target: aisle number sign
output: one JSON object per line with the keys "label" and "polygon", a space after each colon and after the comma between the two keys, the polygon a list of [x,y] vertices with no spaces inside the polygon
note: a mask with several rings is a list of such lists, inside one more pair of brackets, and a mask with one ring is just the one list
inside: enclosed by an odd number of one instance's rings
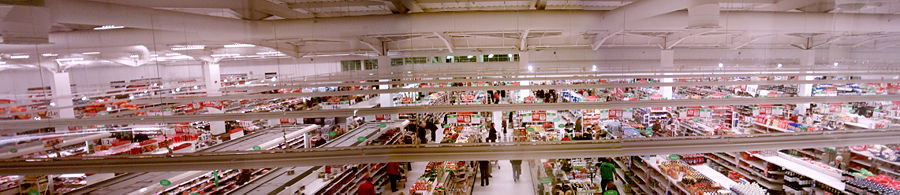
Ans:
{"label": "aisle number sign", "polygon": [[360,142],[364,142],[366,139],[366,137],[361,136],[356,139]]}
{"label": "aisle number sign", "polygon": [[40,195],[40,192],[37,190],[31,189],[33,190],[29,190],[28,193],[30,195]]}
{"label": "aisle number sign", "polygon": [[252,149],[255,150],[261,150],[261,147],[257,145],[255,146],[253,146]]}
{"label": "aisle number sign", "polygon": [[668,159],[672,161],[675,161],[680,160],[680,156],[675,154],[672,154],[668,156]]}
{"label": "aisle number sign", "polygon": [[379,123],[379,128],[385,128],[387,125],[383,123],[381,123],[380,125]]}
{"label": "aisle number sign", "polygon": [[710,118],[711,116],[711,109],[705,108],[707,109],[702,109],[704,108],[700,109],[700,117],[705,118]]}
{"label": "aisle number sign", "polygon": [[607,109],[601,109],[600,112],[600,119],[608,119],[609,117],[609,110]]}
{"label": "aisle number sign", "polygon": [[773,115],[777,115],[778,116],[783,115],[784,109],[784,107],[782,106],[773,106],[772,109]]}
{"label": "aisle number sign", "polygon": [[8,151],[11,153],[16,153],[19,151],[15,148],[13,148]]}
{"label": "aisle number sign", "polygon": [[328,133],[329,137],[335,137],[336,136],[336,132],[330,132]]}
{"label": "aisle number sign", "polygon": [[679,116],[680,118],[684,118],[688,117],[688,110],[686,109],[679,109]]}

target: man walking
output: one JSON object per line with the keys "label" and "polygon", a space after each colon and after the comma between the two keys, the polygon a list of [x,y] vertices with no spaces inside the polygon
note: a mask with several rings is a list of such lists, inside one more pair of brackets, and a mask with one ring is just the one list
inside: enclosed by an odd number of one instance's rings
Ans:
{"label": "man walking", "polygon": [[510,160],[511,165],[513,170],[513,174],[514,182],[518,182],[519,178],[519,177],[521,174],[521,166],[522,160]]}
{"label": "man walking", "polygon": [[490,162],[488,161],[478,161],[480,174],[481,174],[481,186],[484,186],[489,185],[490,171]]}

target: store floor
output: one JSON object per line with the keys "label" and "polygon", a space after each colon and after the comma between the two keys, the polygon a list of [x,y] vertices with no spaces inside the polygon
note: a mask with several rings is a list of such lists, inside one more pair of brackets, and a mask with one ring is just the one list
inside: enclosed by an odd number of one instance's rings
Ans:
{"label": "store floor", "polygon": [[505,194],[528,195],[534,194],[534,188],[531,179],[532,178],[527,169],[527,165],[523,161],[523,169],[518,182],[514,182],[512,175],[512,167],[508,160],[501,160],[497,162],[500,166],[499,171],[496,166],[493,166],[492,178],[490,178],[490,185],[486,186],[480,186],[480,175],[476,180],[473,191],[473,194]]}

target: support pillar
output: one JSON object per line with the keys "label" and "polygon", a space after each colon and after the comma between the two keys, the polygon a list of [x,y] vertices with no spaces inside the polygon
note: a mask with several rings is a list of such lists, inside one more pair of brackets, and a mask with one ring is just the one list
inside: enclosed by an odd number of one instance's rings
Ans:
{"label": "support pillar", "polygon": [[[220,81],[221,76],[220,73],[220,68],[219,64],[212,62],[204,62],[203,67],[202,65],[203,70],[204,82],[206,90],[207,96],[221,96],[221,92],[219,90],[221,86]],[[210,127],[210,131],[212,135],[218,135],[226,133],[225,125],[225,121],[209,121]],[[208,114],[219,114],[224,113],[224,110],[213,108],[207,107]]]}
{"label": "support pillar", "polygon": [[[807,68],[812,68],[815,64],[815,50],[803,50],[800,57],[801,57],[800,62],[802,67]],[[801,84],[798,88],[797,96],[808,97],[812,95],[812,84]],[[799,114],[805,114],[809,107],[810,107],[810,103],[803,103],[797,105]],[[812,80],[816,77],[812,76],[802,76],[801,79],[804,80]]]}
{"label": "support pillar", "polygon": [[304,138],[304,148],[312,148],[311,141],[311,136],[308,132],[303,134]]}
{"label": "support pillar", "polygon": [[[70,78],[69,73],[63,72],[52,72],[53,86],[51,86],[52,94],[53,98],[52,101],[56,107],[66,107],[68,108],[58,109],[58,119],[69,119],[74,118],[74,111],[72,107],[73,104],[72,99],[73,99],[72,95]],[[63,125],[61,126],[55,126],[57,133],[65,132],[69,131],[68,126]]]}
{"label": "support pillar", "polygon": [[[662,69],[670,69],[674,67],[674,50],[661,50],[660,61],[660,65]],[[673,99],[673,86],[660,86],[660,92],[664,99]],[[672,83],[674,78],[663,78],[662,81],[664,83]]]}
{"label": "support pillar", "polygon": [[521,70],[523,70],[527,71],[530,64],[530,52],[526,51],[524,51],[519,53],[519,65]]}

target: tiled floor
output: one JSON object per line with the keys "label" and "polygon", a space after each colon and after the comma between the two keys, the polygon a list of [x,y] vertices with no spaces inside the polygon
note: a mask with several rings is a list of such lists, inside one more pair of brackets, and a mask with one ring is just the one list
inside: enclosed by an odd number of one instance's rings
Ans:
{"label": "tiled floor", "polygon": [[508,160],[501,160],[497,162],[500,166],[499,170],[495,165],[492,175],[493,176],[490,180],[490,185],[484,187],[480,186],[480,174],[475,183],[474,187],[473,194],[505,194],[528,195],[534,194],[534,188],[532,185],[531,177],[526,168],[527,166],[523,163],[522,168],[523,166],[522,174],[517,183],[513,179],[511,165]]}

